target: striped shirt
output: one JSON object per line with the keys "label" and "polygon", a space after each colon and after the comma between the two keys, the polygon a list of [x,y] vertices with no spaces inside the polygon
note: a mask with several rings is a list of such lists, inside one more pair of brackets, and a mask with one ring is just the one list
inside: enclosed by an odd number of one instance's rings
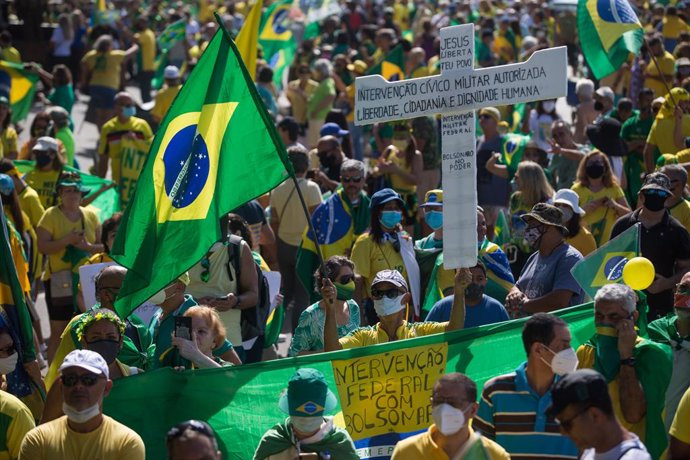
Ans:
{"label": "striped shirt", "polygon": [[554,419],[547,417],[546,412],[552,401],[550,390],[541,396],[530,387],[526,375],[527,362],[523,362],[514,373],[495,377],[486,383],[483,390],[478,411],[473,421],[473,427],[487,437],[497,442],[510,454],[512,459],[576,459],[579,451],[569,438],[560,434],[558,425]]}

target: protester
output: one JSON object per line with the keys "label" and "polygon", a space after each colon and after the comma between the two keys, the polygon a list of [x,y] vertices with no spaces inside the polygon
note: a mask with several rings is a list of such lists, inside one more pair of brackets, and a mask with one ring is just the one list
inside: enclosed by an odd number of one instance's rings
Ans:
{"label": "protester", "polygon": [[20,176],[18,171],[10,160],[6,158],[0,158],[0,173],[6,174],[11,177],[14,183],[14,187],[17,193],[22,211],[27,215],[32,226],[36,228],[40,219],[45,211],[38,194],[33,188],[28,185],[24,179]]}
{"label": "protester", "polygon": [[465,454],[464,459],[471,452],[473,456],[492,460],[509,459],[508,453],[496,442],[486,437],[479,436],[472,427],[472,421],[478,409],[476,384],[466,375],[459,373],[450,373],[442,376],[435,382],[431,398],[432,416],[434,422],[427,431],[405,439],[397,443],[392,455],[391,460],[402,460],[414,458],[455,458],[459,454]]}
{"label": "protester", "polygon": [[98,353],[88,350],[75,350],[66,356],[60,368],[63,391],[63,410],[67,415],[41,425],[29,432],[23,440],[19,454],[21,460],[47,459],[102,458],[114,458],[125,456],[129,459],[145,459],[145,446],[140,436],[132,430],[102,413],[103,398],[108,395],[112,387],[107,363]]}
{"label": "protester", "polygon": [[154,105],[150,112],[152,119],[155,123],[160,124],[162,120],[167,113],[173,101],[179,92],[182,86],[180,79],[180,71],[177,67],[170,65],[172,66],[166,66],[163,73],[164,83],[163,87],[156,94],[154,101]]}
{"label": "protester", "polygon": [[2,145],[2,155],[7,158],[12,159],[16,159],[19,153],[17,132],[11,123],[11,118],[12,114],[8,98],[4,95],[0,95],[0,142]]}
{"label": "protester", "polygon": [[23,178],[26,183],[37,192],[43,207],[48,208],[57,204],[55,195],[56,185],[64,165],[64,161],[58,153],[58,143],[53,137],[44,136],[37,139],[32,149],[32,154],[36,164],[35,168],[27,173]]}
{"label": "protester", "polygon": [[216,436],[213,430],[206,422],[198,420],[189,420],[176,425],[168,431],[166,438],[166,443],[169,460],[191,460],[195,459],[204,460],[222,460],[222,454],[218,447]]}
{"label": "protester", "polygon": [[574,117],[575,120],[574,141],[582,144],[587,141],[586,130],[587,126],[591,124],[596,120],[598,113],[595,109],[594,94],[595,89],[594,84],[590,79],[579,79],[576,84],[575,91],[578,101]]}
{"label": "protester", "polygon": [[254,455],[255,460],[286,458],[292,458],[310,453],[326,453],[333,458],[344,459],[358,459],[352,439],[345,429],[334,426],[333,418],[323,416],[335,408],[337,404],[336,396],[329,388],[322,373],[316,369],[301,368],[289,380],[287,389],[279,398],[279,408],[289,416],[283,423],[276,424],[263,435]]}
{"label": "protester", "polygon": [[640,177],[645,168],[643,153],[648,136],[655,119],[654,113],[652,111],[652,102],[654,99],[654,91],[648,88],[642,88],[639,94],[637,102],[637,113],[633,112],[633,115],[622,124],[620,136],[626,142],[628,153],[624,160],[625,166],[625,174],[628,184],[626,192],[626,196],[630,204],[634,206],[636,204],[637,196],[641,183]]}
{"label": "protester", "polygon": [[2,391],[0,394],[0,413],[6,421],[4,426],[0,430],[0,440],[2,440],[3,446],[0,451],[0,456],[10,459],[15,459],[19,457],[20,447],[27,433],[35,428],[34,418],[31,412],[25,404],[19,399],[10,393]]}
{"label": "protester", "polygon": [[315,90],[319,87],[319,83],[311,78],[312,74],[308,65],[303,64],[298,67],[298,79],[289,82],[286,95],[291,104],[292,112],[292,116],[299,125],[300,130],[298,134],[302,135],[306,132],[308,121],[307,115],[308,101]]}
{"label": "protester", "polygon": [[668,153],[673,154],[685,148],[685,137],[690,136],[690,115],[685,114],[690,106],[690,93],[681,88],[673,88],[667,95],[665,88],[661,93],[655,92],[657,96],[666,94],[663,102],[649,133],[644,149],[643,154],[646,170],[649,173],[653,172],[657,153],[662,154]]}
{"label": "protester", "polygon": [[564,241],[568,231],[562,224],[564,214],[553,205],[538,203],[531,211],[521,217],[527,224],[525,239],[536,250],[528,259],[516,283],[506,298],[506,308],[514,317],[544,311],[552,311],[569,306],[581,304],[584,296],[583,290],[571,274],[571,269],[583,257],[578,251]]}
{"label": "protester", "polygon": [[[409,338],[456,330],[464,328],[465,306],[464,296],[458,296],[454,299],[449,321],[441,323],[413,323],[406,320],[407,315],[406,308],[410,300],[410,295],[407,283],[399,271],[386,269],[378,272],[371,283],[371,294],[373,301],[373,307],[380,321],[372,327],[360,327],[341,339],[337,336],[335,310],[333,303],[326,304],[326,317],[324,329],[324,338],[325,350],[329,351],[359,347]],[[455,292],[463,292],[471,284],[472,278],[471,272],[467,269],[458,269],[455,279]],[[324,278],[322,286],[331,299],[336,295],[336,288],[331,281]]]}
{"label": "protester", "polygon": [[490,240],[494,238],[494,228],[500,210],[507,208],[509,189],[509,184],[507,179],[496,176],[487,170],[486,165],[495,152],[502,152],[503,137],[498,130],[498,125],[501,120],[500,112],[494,107],[479,109],[478,115],[483,137],[479,142],[477,150],[477,184],[478,204],[483,208],[487,226],[487,235]]}
{"label": "protester", "polygon": [[586,213],[579,205],[579,197],[575,191],[568,189],[561,189],[556,192],[553,201],[554,206],[560,209],[563,214],[563,225],[568,229],[568,235],[565,242],[576,249],[585,257],[596,249],[596,243],[592,235],[587,228],[582,225],[582,218]]}
{"label": "protester", "polygon": [[624,284],[608,284],[598,290],[594,299],[596,334],[589,341],[578,348],[577,353],[580,368],[592,368],[602,374],[606,380],[612,397],[613,407],[616,417],[623,427],[638,436],[647,447],[653,458],[658,458],[667,445],[666,432],[661,414],[664,406],[664,395],[670,379],[672,366],[669,354],[659,345],[638,336],[634,326],[640,313],[636,310],[636,296],[633,290]]}
{"label": "protester", "polygon": [[[164,351],[160,359],[164,361],[171,360],[178,363],[180,357],[191,362],[188,367],[201,369],[228,366],[233,365],[214,355],[214,350],[221,348],[226,340],[226,332],[217,311],[211,307],[203,305],[190,307],[182,316],[191,318],[191,339],[178,336],[172,337],[172,344],[174,348]],[[180,354],[177,358],[173,357],[174,354]],[[168,352],[172,356],[165,356]]]}
{"label": "protester", "polygon": [[624,428],[616,418],[605,378],[596,371],[584,369],[575,371],[566,375],[556,383],[552,391],[552,404],[548,412],[558,422],[561,432],[567,434],[582,452],[580,459],[589,460],[599,458],[614,458],[628,460],[652,460],[646,448],[637,436]]}
{"label": "protester", "polygon": [[[487,231],[487,227],[483,209],[478,206],[477,213],[477,222],[478,256],[487,269],[487,279],[486,294],[504,303],[505,298],[515,282],[508,259],[500,246],[488,240],[486,235]],[[497,234],[497,238],[501,238],[501,234]]]}
{"label": "protester", "polygon": [[294,147],[298,147],[302,149],[307,150],[305,146],[298,142],[301,127],[294,118],[289,116],[284,118],[276,124],[277,131],[287,149]]}
{"label": "protester", "polygon": [[577,366],[577,358],[571,346],[571,336],[567,323],[553,314],[537,313],[527,320],[523,327],[522,338],[527,358],[513,373],[495,377],[484,385],[477,413],[473,421],[473,428],[488,438],[497,442],[512,456],[552,458],[578,458],[578,449],[566,436],[557,434],[558,428],[555,418],[546,412],[552,400],[552,387],[562,376],[575,370]]}
{"label": "protester", "polygon": [[313,65],[313,70],[312,74],[314,79],[319,84],[308,97],[306,114],[308,122],[307,139],[307,148],[315,148],[320,134],[320,129],[323,124],[332,104],[335,99],[336,93],[335,83],[332,76],[333,72],[333,65],[329,60],[321,58],[315,61]]}
{"label": "protester", "polygon": [[611,237],[615,237],[634,225],[640,222],[640,255],[649,259],[655,267],[655,280],[647,289],[647,301],[649,305],[648,320],[652,321],[669,313],[673,304],[673,287],[690,267],[690,236],[687,231],[664,207],[666,201],[671,195],[669,178],[661,173],[654,173],[646,176],[638,198],[641,207],[629,214],[620,218],[612,228]]}
{"label": "protester", "polygon": [[576,180],[578,167],[587,152],[585,146],[575,143],[570,125],[562,120],[555,120],[551,127],[550,151],[553,155],[550,164],[550,170],[554,177],[556,189],[570,188]]}
{"label": "protester", "polygon": [[328,296],[332,291],[322,287],[324,284],[322,270],[318,268],[314,274],[314,288],[320,288],[322,295],[322,300],[312,305],[302,312],[294,332],[288,353],[289,356],[304,355],[324,351],[324,327],[328,303],[337,303],[335,312],[336,316],[338,338],[341,338],[360,327],[360,309],[358,305],[353,299],[355,284],[354,264],[344,256],[333,256],[325,261],[324,267],[325,272],[336,289],[335,299]]}
{"label": "protester", "polygon": [[668,210],[671,216],[675,218],[684,228],[690,232],[690,203],[685,198],[685,188],[688,183],[688,172],[683,166],[675,164],[670,164],[662,167],[659,172],[666,175],[669,179],[671,196],[666,201],[665,206]]}
{"label": "protester", "polygon": [[687,420],[690,410],[690,389],[688,389],[683,396],[678,407],[676,414],[669,432],[669,446],[667,460],[678,460],[686,458],[690,455],[690,433],[684,420]]}

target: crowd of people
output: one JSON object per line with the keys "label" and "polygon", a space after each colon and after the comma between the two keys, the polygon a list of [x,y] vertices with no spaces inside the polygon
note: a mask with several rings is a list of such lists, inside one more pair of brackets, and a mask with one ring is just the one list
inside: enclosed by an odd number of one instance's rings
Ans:
{"label": "crowd of people", "polygon": [[[21,47],[36,37],[13,38],[10,27],[0,33],[0,56],[34,75],[40,87],[27,120],[15,120],[9,94],[0,84],[0,194],[15,268],[32,319],[37,361],[25,362],[17,334],[0,314],[0,374],[22,373],[29,391],[7,378],[0,394],[0,458],[145,458],[141,436],[103,413],[103,402],[116,380],[166,367],[183,370],[226,367],[373,345],[525,318],[522,335],[526,358],[512,373],[493,377],[479,390],[470,376],[451,372],[438,378],[430,395],[430,429],[396,444],[392,458],[483,458],[690,459],[690,60],[690,2],[631,2],[645,30],[643,49],[612,74],[596,81],[578,44],[575,10],[533,1],[346,0],[317,22],[318,34],[296,13],[285,21],[299,47],[284,71],[259,48],[255,72],[256,92],[272,119],[297,177],[234,210],[217,222],[223,237],[197,262],[127,317],[119,317],[114,306],[127,271],[109,256],[124,214],[98,208],[96,198],[115,187],[123,210],[131,200],[158,127],[217,29],[214,11],[233,35],[240,31],[254,4],[234,1],[107,1],[105,11],[92,1],[62,0],[45,14],[53,29],[41,55]],[[399,80],[439,74],[440,28],[474,22],[476,32],[475,67],[525,62],[537,49],[567,45],[571,79],[568,98],[478,110],[476,234],[444,235],[440,117],[424,117],[363,127],[354,124],[355,80],[382,62],[397,65]],[[351,436],[326,415],[337,406],[337,395],[319,371],[304,367],[295,373],[277,404],[289,418],[269,429],[258,444],[254,458],[358,458]],[[571,270],[585,257],[637,224],[640,255],[650,260],[656,272],[652,285],[638,293],[622,283],[603,285],[591,300]],[[190,420],[171,428],[166,443],[171,459],[222,458],[215,432],[204,420]],[[596,334],[574,350],[569,326],[553,312],[592,301]],[[443,266],[443,238],[476,238],[478,257],[473,267],[451,270]],[[80,266],[104,263],[94,281],[96,303],[90,302],[78,276]],[[83,114],[99,131],[97,146],[82,143],[74,122]],[[161,35],[176,23],[184,25],[181,38],[162,44]],[[36,304],[46,302],[50,334],[44,338]],[[113,180],[96,191],[83,185],[88,174]],[[511,163],[506,160],[506,145],[519,137],[525,141]],[[280,272],[280,293],[270,296],[266,273]],[[270,310],[281,331],[270,335],[266,322]],[[7,26],[16,18],[11,8],[0,11]]]}

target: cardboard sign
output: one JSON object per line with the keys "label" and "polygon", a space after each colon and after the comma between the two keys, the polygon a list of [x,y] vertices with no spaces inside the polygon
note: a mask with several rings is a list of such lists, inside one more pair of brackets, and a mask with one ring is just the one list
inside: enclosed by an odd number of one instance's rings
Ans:
{"label": "cardboard sign", "polygon": [[87,309],[90,308],[97,303],[95,292],[95,277],[105,268],[114,265],[118,265],[114,262],[108,262],[104,263],[83,265],[79,267],[79,274],[81,290],[83,295],[84,304]]}

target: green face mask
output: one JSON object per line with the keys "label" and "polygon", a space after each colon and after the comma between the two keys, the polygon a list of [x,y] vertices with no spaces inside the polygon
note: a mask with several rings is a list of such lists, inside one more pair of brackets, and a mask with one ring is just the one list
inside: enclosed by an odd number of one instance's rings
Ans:
{"label": "green face mask", "polygon": [[355,284],[354,279],[346,284],[343,284],[335,282],[334,284],[336,288],[336,295],[337,299],[345,301],[353,299],[353,295],[355,288]]}
{"label": "green face mask", "polygon": [[597,341],[594,368],[599,372],[610,382],[615,379],[619,371],[620,361],[620,355],[618,349],[618,330],[612,325],[605,323],[596,323]]}

